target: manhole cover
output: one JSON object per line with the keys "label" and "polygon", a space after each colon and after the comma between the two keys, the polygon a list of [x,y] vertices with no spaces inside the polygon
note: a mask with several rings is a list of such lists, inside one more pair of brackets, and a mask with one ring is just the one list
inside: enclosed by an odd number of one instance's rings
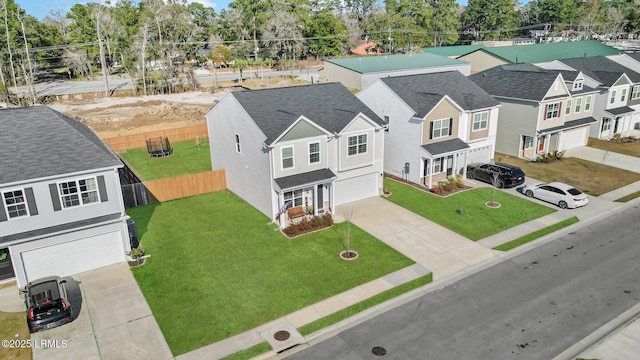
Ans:
{"label": "manhole cover", "polygon": [[378,346],[372,348],[372,353],[377,356],[382,356],[386,355],[387,352],[385,348]]}
{"label": "manhole cover", "polygon": [[290,338],[290,334],[289,332],[284,330],[279,330],[281,331],[277,331],[274,335],[274,339],[278,341],[284,341]]}

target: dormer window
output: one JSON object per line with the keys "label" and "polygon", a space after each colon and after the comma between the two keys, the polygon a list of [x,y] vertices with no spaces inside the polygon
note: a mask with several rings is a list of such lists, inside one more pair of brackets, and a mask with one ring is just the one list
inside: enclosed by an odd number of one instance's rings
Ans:
{"label": "dormer window", "polygon": [[573,90],[581,90],[583,87],[583,81],[581,80],[579,81],[575,81],[573,84]]}

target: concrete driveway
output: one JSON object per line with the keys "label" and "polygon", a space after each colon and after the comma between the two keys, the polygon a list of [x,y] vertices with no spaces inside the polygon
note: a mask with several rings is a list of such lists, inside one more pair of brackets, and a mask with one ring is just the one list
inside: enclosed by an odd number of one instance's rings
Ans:
{"label": "concrete driveway", "polygon": [[122,263],[79,274],[67,279],[68,297],[74,311],[74,321],[66,325],[32,335],[34,360],[83,359],[172,359],[173,357],[156,321],[127,264]]}

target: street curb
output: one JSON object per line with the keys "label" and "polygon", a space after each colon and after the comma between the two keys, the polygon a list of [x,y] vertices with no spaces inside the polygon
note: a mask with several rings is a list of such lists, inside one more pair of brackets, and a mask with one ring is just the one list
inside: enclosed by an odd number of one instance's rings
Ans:
{"label": "street curb", "polygon": [[574,359],[581,354],[600,344],[619,333],[622,329],[632,323],[640,317],[640,304],[637,304],[597,330],[555,357],[551,360],[567,360]]}

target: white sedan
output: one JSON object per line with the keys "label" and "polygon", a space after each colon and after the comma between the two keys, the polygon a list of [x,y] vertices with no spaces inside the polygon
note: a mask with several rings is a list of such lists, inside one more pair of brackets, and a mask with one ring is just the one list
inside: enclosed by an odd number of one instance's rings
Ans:
{"label": "white sedan", "polygon": [[533,197],[555,204],[562,209],[582,207],[588,204],[588,196],[579,190],[569,185],[558,182],[552,182],[550,183],[537,183],[526,185],[523,190],[523,193],[528,197]]}

